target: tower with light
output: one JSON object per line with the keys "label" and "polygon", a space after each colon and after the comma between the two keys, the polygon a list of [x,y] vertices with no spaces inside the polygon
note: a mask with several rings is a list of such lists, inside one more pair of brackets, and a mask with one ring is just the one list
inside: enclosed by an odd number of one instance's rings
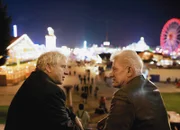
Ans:
{"label": "tower with light", "polygon": [[108,39],[108,21],[106,21],[106,39],[103,43],[104,48],[105,47],[109,47],[110,45],[110,41]]}
{"label": "tower with light", "polygon": [[52,27],[48,27],[47,29],[48,31],[48,35],[45,36],[46,42],[46,49],[48,50],[52,50],[56,49],[56,37],[54,33],[54,29],[53,31]]}
{"label": "tower with light", "polygon": [[87,49],[87,41],[84,41],[84,49]]}
{"label": "tower with light", "polygon": [[13,33],[14,37],[17,37],[17,25],[13,25]]}

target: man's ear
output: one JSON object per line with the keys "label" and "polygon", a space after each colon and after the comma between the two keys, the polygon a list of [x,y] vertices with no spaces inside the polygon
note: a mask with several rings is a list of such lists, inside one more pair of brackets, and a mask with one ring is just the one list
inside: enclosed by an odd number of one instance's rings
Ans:
{"label": "man's ear", "polygon": [[134,68],[130,67],[128,67],[127,74],[128,77],[130,77],[134,76],[135,72]]}
{"label": "man's ear", "polygon": [[48,63],[45,68],[45,70],[49,73],[51,73],[51,67]]}

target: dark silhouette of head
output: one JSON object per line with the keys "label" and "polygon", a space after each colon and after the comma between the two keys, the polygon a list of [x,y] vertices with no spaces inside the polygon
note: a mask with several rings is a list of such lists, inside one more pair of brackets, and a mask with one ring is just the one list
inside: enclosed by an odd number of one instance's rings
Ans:
{"label": "dark silhouette of head", "polygon": [[84,109],[84,105],[83,104],[79,104],[79,109],[82,110]]}

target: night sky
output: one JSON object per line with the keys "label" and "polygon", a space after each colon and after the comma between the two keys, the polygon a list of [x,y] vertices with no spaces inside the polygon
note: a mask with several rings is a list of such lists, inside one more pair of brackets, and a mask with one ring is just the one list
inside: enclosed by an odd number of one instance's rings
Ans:
{"label": "night sky", "polygon": [[141,36],[145,37],[145,42],[152,47],[160,45],[160,34],[163,27],[166,22],[170,19],[175,17],[180,19],[180,6],[178,0],[48,0],[4,0],[3,3],[8,5],[8,13],[12,18],[12,25],[15,24],[18,26],[18,34],[21,35],[25,33],[29,36],[34,43],[39,44],[45,44],[45,36],[47,33],[47,27],[51,26],[54,30],[57,37],[57,46],[61,46],[66,45],[69,47],[82,47],[84,39],[85,41],[86,39],[88,46],[95,44],[101,45],[106,39],[106,35],[108,31],[108,39],[114,47],[129,45],[133,42],[138,42]]}

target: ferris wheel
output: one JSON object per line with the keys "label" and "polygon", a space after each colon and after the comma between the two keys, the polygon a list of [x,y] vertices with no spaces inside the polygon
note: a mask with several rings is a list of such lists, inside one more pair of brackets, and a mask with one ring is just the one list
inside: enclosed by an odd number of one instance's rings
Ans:
{"label": "ferris wheel", "polygon": [[160,44],[162,49],[167,50],[168,50],[169,53],[176,51],[178,51],[178,48],[180,48],[180,19],[175,18],[171,18],[173,19],[168,20],[166,24],[164,26],[161,32],[160,39]]}

